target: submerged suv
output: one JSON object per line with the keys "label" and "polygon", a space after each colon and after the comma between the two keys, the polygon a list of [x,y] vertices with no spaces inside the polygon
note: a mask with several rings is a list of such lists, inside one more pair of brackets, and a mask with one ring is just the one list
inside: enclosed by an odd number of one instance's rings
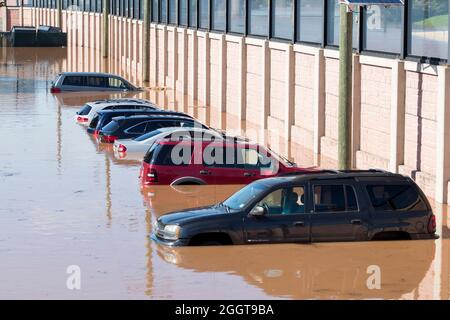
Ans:
{"label": "submerged suv", "polygon": [[117,75],[107,73],[89,72],[64,72],[59,74],[51,84],[51,93],[71,92],[92,91],[118,91],[122,92],[133,91],[141,91],[142,89],[135,86],[123,78]]}
{"label": "submerged suv", "polygon": [[316,170],[300,168],[288,160],[257,144],[228,140],[217,141],[194,139],[188,139],[181,141],[168,139],[155,142],[147,152],[142,163],[140,176],[143,185],[168,185],[247,184],[258,179],[282,175],[309,172]]}
{"label": "submerged suv", "polygon": [[436,239],[436,221],[429,203],[420,188],[408,177],[375,170],[366,171],[348,171],[325,172],[287,177],[281,177],[260,180],[248,185],[221,203],[206,208],[190,209],[161,216],[154,225],[152,239],[160,243],[173,246],[301,242],[350,241],[404,239]]}

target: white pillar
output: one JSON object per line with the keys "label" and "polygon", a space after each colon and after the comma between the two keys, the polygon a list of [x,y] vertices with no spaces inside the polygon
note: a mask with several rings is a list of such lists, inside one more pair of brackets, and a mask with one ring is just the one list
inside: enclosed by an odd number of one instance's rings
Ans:
{"label": "white pillar", "polygon": [[360,55],[353,55],[353,71],[352,78],[353,76],[352,85],[352,119],[351,142],[351,164],[352,168],[357,168],[357,153],[360,149],[361,122],[361,72]]}
{"label": "white pillar", "polygon": [[188,93],[191,98],[193,103],[197,100],[198,96],[198,40],[197,31],[193,30],[192,32],[190,42],[191,40],[191,50],[192,50],[190,59],[192,64],[192,68],[189,71],[189,73],[188,78],[189,76],[190,89]]}
{"label": "white pillar", "polygon": [[291,128],[294,124],[295,118],[294,100],[295,92],[295,65],[294,58],[293,45],[289,44],[286,49],[285,56],[285,85],[284,110],[284,134],[285,146],[284,155],[290,155]]}
{"label": "white pillar", "polygon": [[313,116],[314,126],[313,138],[314,164],[316,165],[320,165],[321,142],[321,138],[325,135],[325,64],[324,51],[323,49],[319,49],[316,54],[315,59],[314,84],[314,112]]}
{"label": "white pillar", "polygon": [[397,173],[400,165],[404,163],[405,126],[405,101],[406,79],[406,75],[404,67],[404,62],[398,60],[393,63],[392,72],[392,77],[391,81],[392,85],[390,131],[390,153],[389,170],[392,172]]}
{"label": "white pillar", "polygon": [[448,183],[450,179],[450,110],[445,107],[450,107],[450,69],[446,66],[438,66],[438,102],[436,110],[436,122],[437,120],[436,131],[437,136],[436,145],[436,177],[435,200],[439,203],[447,203]]}
{"label": "white pillar", "polygon": [[246,119],[246,109],[247,105],[246,103],[247,95],[246,97],[247,91],[247,81],[246,83],[247,77],[247,49],[244,37],[240,37],[238,45],[239,45],[240,60],[239,58],[239,69],[240,73],[239,80],[238,93],[239,97],[238,102],[239,106],[238,107],[238,112],[239,128],[241,128],[241,122]]}
{"label": "white pillar", "polygon": [[267,133],[268,125],[268,119],[270,112],[270,53],[267,39],[262,43],[261,52],[262,56],[261,65],[261,75],[262,73],[261,82],[261,111],[262,109],[260,122],[261,130],[260,141],[262,144],[266,144],[268,137],[268,131]]}

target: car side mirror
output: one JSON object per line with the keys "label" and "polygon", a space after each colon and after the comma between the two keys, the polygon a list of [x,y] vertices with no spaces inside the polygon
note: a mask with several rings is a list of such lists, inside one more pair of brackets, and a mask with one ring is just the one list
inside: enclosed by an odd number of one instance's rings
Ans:
{"label": "car side mirror", "polygon": [[251,210],[249,214],[252,216],[256,217],[260,217],[265,215],[267,214],[266,209],[262,206],[257,205]]}

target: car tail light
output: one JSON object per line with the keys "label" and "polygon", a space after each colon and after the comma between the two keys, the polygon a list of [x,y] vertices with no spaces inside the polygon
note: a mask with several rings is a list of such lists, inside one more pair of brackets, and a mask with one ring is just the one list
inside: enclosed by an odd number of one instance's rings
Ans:
{"label": "car tail light", "polygon": [[50,92],[53,93],[61,93],[61,89],[60,88],[52,87],[51,86]]}
{"label": "car tail light", "polygon": [[101,137],[101,141],[105,143],[115,143],[113,142],[119,138],[116,136],[104,135]]}
{"label": "car tail light", "polygon": [[78,122],[87,122],[88,120],[88,119],[84,117],[78,116],[77,119]]}
{"label": "car tail light", "polygon": [[435,233],[436,231],[436,217],[433,213],[429,219],[428,224],[428,232],[431,233]]}
{"label": "car tail light", "polygon": [[147,174],[145,178],[145,181],[148,183],[156,183],[158,181],[157,176],[156,170],[152,169],[151,170],[147,172]]}
{"label": "car tail light", "polygon": [[118,152],[125,153],[127,150],[126,146],[125,146],[122,144],[121,143],[118,147]]}

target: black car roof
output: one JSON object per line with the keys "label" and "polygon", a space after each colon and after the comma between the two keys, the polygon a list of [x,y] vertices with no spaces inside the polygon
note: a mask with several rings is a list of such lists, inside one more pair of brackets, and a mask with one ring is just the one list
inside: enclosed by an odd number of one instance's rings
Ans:
{"label": "black car roof", "polygon": [[173,115],[169,113],[170,114],[157,114],[153,115],[149,114],[145,115],[140,115],[124,116],[114,117],[113,120],[118,120],[116,121],[125,120],[137,120],[158,119],[176,119],[187,120],[196,121],[195,119],[188,117],[190,116]]}
{"label": "black car roof", "polygon": [[323,170],[315,172],[301,173],[303,172],[295,173],[290,173],[283,176],[276,177],[265,179],[268,182],[273,185],[285,183],[289,183],[308,182],[314,180],[325,180],[348,179],[359,179],[370,178],[371,180],[374,178],[378,178],[382,181],[395,180],[399,180],[410,181],[410,178],[402,175],[389,172],[383,170],[375,169],[368,170]]}
{"label": "black car roof", "polygon": [[[122,113],[126,112],[133,113],[147,113],[145,114],[154,113],[165,113],[169,115],[174,114],[182,114],[182,112],[178,112],[173,110],[150,109],[151,108],[147,109],[116,109],[110,110],[112,109],[107,110],[103,110],[97,111],[97,114],[107,114]],[[185,116],[189,117],[189,114]]]}

